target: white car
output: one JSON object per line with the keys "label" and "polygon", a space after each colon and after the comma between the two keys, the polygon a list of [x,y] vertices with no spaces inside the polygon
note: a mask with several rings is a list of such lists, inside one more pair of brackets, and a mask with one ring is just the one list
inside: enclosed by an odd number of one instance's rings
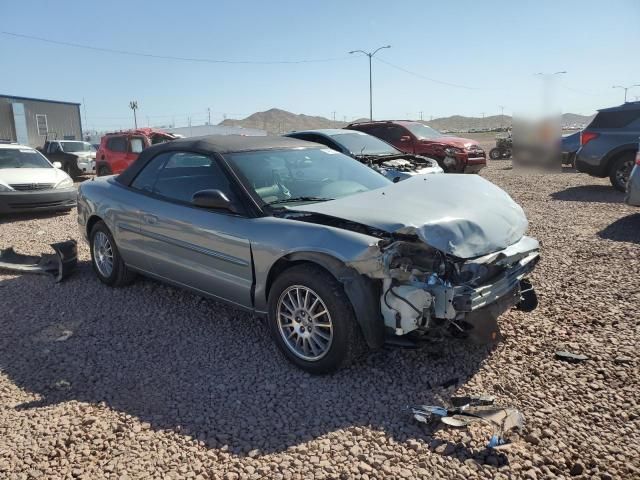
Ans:
{"label": "white car", "polygon": [[42,211],[70,210],[76,206],[77,191],[70,176],[60,169],[61,165],[57,162],[52,163],[38,151],[30,147],[12,143],[0,143],[0,214],[23,212]]}

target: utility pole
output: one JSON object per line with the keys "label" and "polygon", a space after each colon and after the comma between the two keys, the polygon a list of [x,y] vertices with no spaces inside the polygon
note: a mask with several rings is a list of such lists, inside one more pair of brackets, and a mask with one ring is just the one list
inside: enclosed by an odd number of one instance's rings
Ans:
{"label": "utility pole", "polygon": [[501,105],[497,106],[500,108],[501,112],[501,117],[500,122],[501,128],[504,128],[504,110],[505,106]]}
{"label": "utility pole", "polygon": [[486,118],[485,117],[485,112],[481,112],[482,119]]}
{"label": "utility pole", "polygon": [[332,113],[333,125],[335,128],[336,118],[336,111],[334,111]]}
{"label": "utility pole", "polygon": [[625,86],[615,85],[611,88],[619,88],[624,90],[624,103],[627,103],[627,93],[629,89],[636,87],[640,87],[640,84],[633,84],[635,85]]}
{"label": "utility pole", "polygon": [[372,108],[372,58],[378,51],[382,49],[391,48],[390,44],[379,48],[371,52],[366,52],[362,50],[354,50],[349,52],[349,54],[361,53],[367,56],[369,61],[369,79],[370,101],[370,121],[373,121]]}
{"label": "utility pole", "polygon": [[134,117],[134,124],[136,130],[137,128],[137,122],[136,111],[138,108],[138,106],[137,101],[131,100],[129,106],[133,111]]}
{"label": "utility pole", "polygon": [[83,96],[82,101],[84,117],[84,120],[85,128],[88,128],[86,113],[86,108],[85,99]]}
{"label": "utility pole", "polygon": [[423,113],[421,110],[419,113],[420,121],[423,121]]}
{"label": "utility pole", "polygon": [[210,107],[207,108],[208,118],[208,123],[206,124],[211,125],[211,112]]}

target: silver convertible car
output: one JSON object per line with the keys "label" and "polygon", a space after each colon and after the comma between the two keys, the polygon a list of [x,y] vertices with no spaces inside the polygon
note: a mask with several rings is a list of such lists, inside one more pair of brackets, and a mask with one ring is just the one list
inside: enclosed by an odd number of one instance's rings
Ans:
{"label": "silver convertible car", "polygon": [[511,307],[532,310],[537,303],[534,290],[526,277],[540,258],[538,241],[525,235],[528,224],[522,209],[501,189],[477,175],[420,175],[396,184],[352,158],[318,144],[284,137],[209,136],[172,141],[148,148],[119,176],[101,177],[81,184],[78,195],[78,219],[81,232],[89,241],[94,270],[101,281],[110,286],[124,286],[138,273],[235,305],[267,317],[271,336],[287,358],[311,373],[329,372],[345,365],[365,351],[391,343],[416,342],[437,334],[489,340],[500,338],[496,318]]}

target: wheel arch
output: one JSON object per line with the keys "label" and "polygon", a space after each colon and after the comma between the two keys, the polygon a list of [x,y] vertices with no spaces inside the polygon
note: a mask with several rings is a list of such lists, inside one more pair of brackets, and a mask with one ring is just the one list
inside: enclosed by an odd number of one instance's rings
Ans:
{"label": "wheel arch", "polygon": [[617,147],[613,149],[609,152],[605,158],[605,169],[606,175],[611,174],[611,169],[616,160],[621,156],[625,154],[630,153],[635,154],[638,150],[638,143],[629,143]]}
{"label": "wheel arch", "polygon": [[96,214],[92,214],[88,219],[86,225],[86,235],[88,240],[90,237],[91,232],[96,223],[97,223],[104,220]]}
{"label": "wheel arch", "polygon": [[383,346],[385,333],[384,324],[379,306],[380,290],[378,283],[366,276],[359,273],[353,268],[346,265],[340,260],[326,253],[314,252],[295,252],[282,256],[272,265],[267,276],[265,291],[265,295],[268,300],[271,287],[276,278],[285,271],[293,266],[305,263],[314,264],[327,271],[342,284],[345,292],[351,303],[357,321],[363,336],[370,349],[377,349]]}

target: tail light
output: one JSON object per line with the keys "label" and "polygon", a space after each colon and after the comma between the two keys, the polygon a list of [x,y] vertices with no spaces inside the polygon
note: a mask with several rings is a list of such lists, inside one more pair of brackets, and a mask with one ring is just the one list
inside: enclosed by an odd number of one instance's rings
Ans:
{"label": "tail light", "polygon": [[594,132],[582,131],[581,134],[580,139],[580,143],[582,147],[592,140],[598,137],[599,135],[600,134]]}
{"label": "tail light", "polygon": [[636,156],[635,161],[636,165],[640,166],[640,149],[636,154]]}

